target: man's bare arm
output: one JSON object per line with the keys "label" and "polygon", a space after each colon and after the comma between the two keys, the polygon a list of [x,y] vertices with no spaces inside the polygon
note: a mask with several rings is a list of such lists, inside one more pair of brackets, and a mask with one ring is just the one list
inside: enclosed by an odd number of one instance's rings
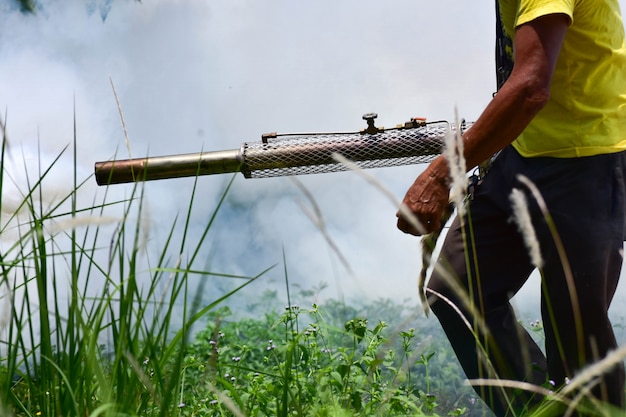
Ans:
{"label": "man's bare arm", "polygon": [[[569,22],[569,17],[562,14],[551,14],[536,19],[517,28],[514,41],[515,64],[510,77],[463,138],[464,142],[464,155],[468,167],[474,167],[514,141],[547,102],[549,98],[550,84],[552,76]],[[448,204],[449,192],[449,173],[446,160],[440,156],[432,162],[416,180],[407,192],[403,202],[424,227],[426,233],[439,229],[441,215]],[[409,221],[398,213],[398,229],[417,236],[422,233],[413,227]]]}

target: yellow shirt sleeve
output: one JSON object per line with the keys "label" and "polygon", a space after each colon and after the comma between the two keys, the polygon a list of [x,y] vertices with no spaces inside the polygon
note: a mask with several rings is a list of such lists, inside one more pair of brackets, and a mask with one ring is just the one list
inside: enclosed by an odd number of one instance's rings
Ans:
{"label": "yellow shirt sleeve", "polygon": [[571,24],[573,20],[574,8],[574,0],[547,1],[543,0],[520,0],[516,18],[515,28],[516,27],[532,21],[539,17],[551,14],[564,14],[568,16]]}

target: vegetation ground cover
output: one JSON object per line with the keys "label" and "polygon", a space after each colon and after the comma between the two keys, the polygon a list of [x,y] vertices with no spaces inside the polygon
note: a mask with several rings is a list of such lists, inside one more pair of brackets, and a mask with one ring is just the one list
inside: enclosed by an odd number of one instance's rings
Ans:
{"label": "vegetation ground cover", "polygon": [[[172,220],[170,232],[157,253],[146,253],[144,224],[140,221],[143,208],[143,188],[137,185],[126,199],[111,200],[106,192],[85,204],[80,195],[90,178],[80,179],[74,167],[71,192],[50,202],[45,199],[47,180],[68,147],[50,165],[27,171],[27,182],[11,192],[22,198],[17,204],[5,205],[6,170],[0,176],[0,231],[3,237],[0,256],[2,311],[0,371],[0,414],[24,416],[76,416],[273,415],[363,415],[435,411],[444,397],[434,392],[452,392],[463,383],[458,370],[446,365],[433,368],[431,362],[454,364],[450,351],[417,349],[422,340],[412,328],[391,330],[381,311],[368,317],[339,302],[331,303],[326,311],[314,306],[300,309],[293,305],[286,311],[275,313],[277,300],[270,300],[267,310],[255,316],[232,321],[223,309],[216,309],[262,275],[245,277],[195,267],[232,181],[207,216],[204,229],[191,234],[189,220],[195,207],[195,191],[191,191],[185,216]],[[202,300],[202,281],[225,279],[240,283],[209,302]],[[401,306],[387,305],[387,314],[400,317]],[[3,135],[0,164],[5,167],[7,141]],[[462,412],[464,399],[454,398],[449,404]],[[206,328],[192,335],[192,326],[205,322]],[[204,277],[197,286],[189,282],[195,276]],[[438,383],[441,372],[446,375],[445,383]]]}
{"label": "vegetation ground cover", "polygon": [[408,415],[480,415],[484,411],[471,388],[465,385],[463,374],[446,342],[438,332],[421,319],[422,328],[409,327],[417,322],[408,318],[402,306],[380,301],[369,304],[370,317],[338,302],[306,308],[295,305],[287,306],[282,313],[270,312],[258,316],[228,321],[229,310],[211,312],[209,325],[197,335],[186,356],[185,392],[181,392],[182,404],[192,410],[200,409],[213,415],[232,415],[232,409],[219,393],[226,393],[236,409],[244,410],[244,415]]}
{"label": "vegetation ground cover", "polygon": [[[268,292],[253,301],[245,316],[224,307],[239,296],[242,289],[265,275],[241,276],[196,267],[232,182],[228,183],[212,211],[208,212],[203,229],[191,234],[190,218],[195,206],[195,190],[191,191],[185,215],[172,220],[169,234],[156,253],[147,253],[143,240],[146,232],[141,221],[144,188],[137,186],[127,198],[111,201],[106,193],[84,205],[79,195],[89,178],[80,181],[74,168],[72,192],[49,203],[44,200],[46,179],[61,156],[50,165],[28,173],[27,186],[18,190],[19,204],[4,205],[5,170],[0,175],[0,248],[0,416],[400,416],[489,415],[464,380],[464,376],[435,319],[425,320],[418,306],[384,299],[352,304],[329,299],[318,305],[280,301],[275,293]],[[207,301],[201,297],[206,280],[229,280],[237,283],[234,288]],[[594,415],[623,415],[623,411],[592,405]],[[532,417],[563,414],[548,405]],[[7,142],[3,136],[0,163],[4,167]],[[542,323],[534,321],[531,327],[540,338]],[[551,404],[564,403],[556,394]],[[284,277],[289,294],[289,276]]]}

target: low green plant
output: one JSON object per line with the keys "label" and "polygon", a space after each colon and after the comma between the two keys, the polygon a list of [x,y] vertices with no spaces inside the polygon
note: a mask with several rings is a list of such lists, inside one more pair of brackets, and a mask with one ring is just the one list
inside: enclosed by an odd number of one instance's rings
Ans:
{"label": "low green plant", "polygon": [[[414,327],[407,330],[391,329],[384,321],[371,326],[366,318],[356,317],[345,321],[341,328],[326,321],[323,306],[314,305],[308,310],[292,304],[281,313],[267,313],[260,317],[229,320],[232,313],[228,308],[210,312],[208,326],[196,335],[195,342],[187,348],[184,392],[181,398],[187,415],[252,416],[276,415],[280,416],[341,415],[365,416],[376,415],[438,415],[437,394],[430,392],[431,383],[425,358],[432,359],[436,353],[418,354],[420,337]],[[470,404],[473,394],[468,386],[460,390],[445,393],[452,398],[443,399],[450,412],[462,415]]]}

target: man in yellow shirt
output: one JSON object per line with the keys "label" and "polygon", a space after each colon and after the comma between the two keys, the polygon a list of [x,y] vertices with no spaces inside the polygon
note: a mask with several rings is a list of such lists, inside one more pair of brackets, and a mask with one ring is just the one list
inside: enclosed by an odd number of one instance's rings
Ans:
{"label": "man in yellow shirt", "polygon": [[[623,25],[618,0],[499,0],[501,30],[510,40],[508,51],[514,64],[507,80],[472,127],[463,135],[465,164],[471,168],[501,152],[467,204],[466,222],[456,218],[452,223],[427,291],[431,308],[440,321],[469,379],[484,378],[509,379],[560,388],[583,367],[603,358],[618,347],[607,312],[617,286],[621,268],[626,224],[626,54]],[[414,235],[440,230],[440,217],[448,204],[450,180],[448,162],[440,156],[412,183],[403,202],[425,229],[417,230],[408,219],[398,213],[398,228]],[[509,300],[518,291],[536,266],[540,266],[542,281],[542,314],[545,333],[545,355],[518,322]],[[498,416],[513,416],[541,400],[523,392],[477,387],[477,391]],[[513,211],[509,197],[514,188],[525,191],[541,257],[540,262],[528,255],[527,243],[512,220]],[[591,392],[594,398],[624,408],[624,367],[620,365],[606,370]],[[556,240],[536,200],[518,178],[521,173],[540,190],[558,235]],[[470,332],[460,314],[465,316],[475,330]],[[452,272],[452,284],[441,268]],[[463,234],[473,239],[464,244]],[[474,312],[464,301],[469,298]]]}

